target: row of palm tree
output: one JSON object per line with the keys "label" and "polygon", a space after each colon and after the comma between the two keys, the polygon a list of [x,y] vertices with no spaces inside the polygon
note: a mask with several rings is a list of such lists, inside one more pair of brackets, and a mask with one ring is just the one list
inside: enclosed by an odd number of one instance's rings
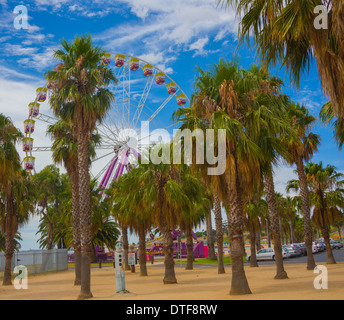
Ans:
{"label": "row of palm tree", "polygon": [[[281,226],[278,210],[278,201],[275,190],[273,176],[273,167],[281,160],[291,165],[296,165],[300,192],[302,213],[304,224],[304,239],[308,253],[307,269],[313,270],[315,266],[312,250],[313,231],[311,221],[311,210],[310,187],[304,164],[310,160],[320,144],[320,137],[310,131],[316,119],[310,115],[306,108],[295,103],[287,96],[281,93],[283,84],[281,80],[270,75],[265,69],[254,66],[247,70],[243,70],[235,63],[222,60],[209,71],[200,70],[195,86],[196,91],[192,98],[192,106],[186,109],[179,109],[174,115],[175,120],[184,122],[181,128],[226,130],[227,138],[227,170],[222,176],[205,177],[220,198],[227,212],[233,268],[231,294],[251,293],[243,268],[242,251],[244,216],[245,210],[254,212],[260,204],[255,201],[255,193],[264,191],[269,217],[269,227],[271,231],[276,255],[276,279],[284,279],[288,277],[283,265],[281,238]],[[290,204],[284,202],[283,206],[289,206],[291,211],[296,209]],[[253,220],[247,222],[251,229],[255,227]],[[251,208],[244,207],[246,203],[251,204]],[[198,166],[199,171],[204,172],[204,168]]]}
{"label": "row of palm tree", "polygon": [[[317,150],[321,138],[310,131],[315,120],[304,107],[292,102],[289,97],[282,93],[283,82],[269,73],[265,67],[253,66],[246,71],[235,63],[222,60],[209,71],[199,69],[195,84],[195,90],[190,108],[176,110],[172,119],[182,122],[181,129],[226,130],[226,172],[218,176],[209,176],[207,172],[208,166],[193,164],[189,167],[159,164],[140,165],[113,185],[112,212],[122,227],[123,237],[128,226],[140,234],[140,251],[144,249],[143,235],[151,225],[157,226],[164,237],[165,259],[165,272],[164,283],[176,283],[174,272],[172,230],[178,226],[187,233],[189,253],[191,247],[190,231],[214,207],[218,246],[223,243],[221,220],[221,208],[225,209],[227,215],[232,263],[232,275],[231,294],[251,294],[243,266],[243,233],[246,222],[249,230],[256,230],[254,211],[261,207],[260,196],[264,191],[269,224],[276,255],[276,278],[283,279],[289,277],[283,267],[279,198],[275,191],[273,169],[281,160],[296,166],[297,170],[304,228],[304,238],[308,254],[307,268],[313,270],[315,266],[311,248],[312,240],[311,208],[314,207],[314,217],[319,216],[319,225],[329,225],[340,212],[340,184],[337,178],[336,201],[334,195],[327,199],[325,182],[330,179],[323,174],[315,175],[308,174],[305,165]],[[92,149],[97,142],[96,124],[101,122],[114,97],[106,86],[117,81],[111,71],[100,63],[104,50],[92,44],[92,37],[76,37],[74,42],[61,41],[62,49],[55,51],[55,57],[58,63],[56,68],[46,73],[47,79],[56,85],[49,103],[55,115],[60,121],[48,130],[54,141],[54,162],[63,163],[72,182],[72,202],[73,248],[76,253],[75,284],[81,284],[79,299],[92,298],[91,288],[90,265],[92,253],[92,211],[96,208],[92,204],[92,189],[89,171]],[[236,4],[238,12],[244,14],[240,31],[242,41],[253,29],[257,46],[266,65],[281,59],[297,79],[314,51],[316,59],[322,59],[313,31],[309,26],[302,28],[302,34],[292,27],[303,25],[312,18],[312,14],[302,15],[298,9],[294,17],[300,24],[290,23],[284,26],[282,17],[287,17],[299,1],[251,1],[227,0],[226,4]],[[17,169],[20,160],[8,162],[4,152],[9,152],[12,159],[19,159],[14,147],[2,151],[0,174],[1,191],[11,200],[13,179],[21,170]],[[334,116],[340,116],[340,95],[332,85],[327,65],[322,62],[319,67],[325,90],[330,95],[332,100],[323,111],[323,119],[330,122]],[[336,59],[336,68],[341,66],[337,51],[341,44],[338,31],[338,20],[332,18],[330,30],[324,32],[340,42],[323,40],[325,54],[331,53],[331,63]],[[20,134],[11,124],[7,122],[5,132],[14,145]],[[219,273],[224,272],[221,255],[223,251],[219,249]],[[336,120],[336,131],[340,138],[340,120]],[[295,48],[301,39],[305,40],[305,47]],[[327,227],[320,227],[325,239]],[[9,200],[5,212],[10,212],[11,204]],[[190,253],[187,268],[192,266]],[[48,207],[42,211],[47,215]]]}
{"label": "row of palm tree", "polygon": [[[239,69],[236,65],[220,62],[212,72],[201,72],[196,82],[196,90],[190,110],[181,110],[174,117],[178,119],[184,118],[184,127],[205,129],[212,128],[216,130],[225,129],[227,134],[227,169],[225,174],[217,177],[205,177],[203,168],[199,168],[203,180],[214,187],[214,195],[218,197],[227,211],[233,266],[233,272],[231,294],[250,293],[242,262],[242,233],[244,204],[256,188],[265,189],[273,240],[275,245],[277,265],[276,278],[288,278],[283,266],[277,202],[275,194],[273,176],[273,166],[281,156],[288,162],[297,166],[301,192],[305,242],[309,252],[312,238],[310,216],[310,202],[307,182],[302,162],[308,161],[316,150],[320,139],[315,135],[307,134],[312,122],[298,105],[294,107],[287,97],[279,93],[282,83],[263,69],[255,67],[247,71]],[[248,39],[252,30],[258,51],[266,65],[280,61],[286,65],[296,83],[299,82],[301,71],[304,71],[313,55],[318,63],[318,68],[324,90],[330,96],[333,109],[337,116],[341,114],[342,96],[340,88],[342,76],[341,72],[343,62],[340,54],[342,45],[341,16],[342,3],[331,1],[308,1],[307,9],[298,1],[283,1],[279,0],[257,1],[226,0],[218,3],[235,4],[238,13],[243,15],[239,31],[241,40]],[[101,120],[102,115],[112,97],[104,87],[103,96],[99,88],[114,80],[113,76],[99,66],[100,56],[88,53],[91,49],[90,40],[85,42],[82,38],[77,38],[74,44],[62,43],[65,51],[57,51],[56,56],[62,64],[58,70],[50,72],[48,78],[57,81],[58,87],[52,101],[52,106],[56,114],[66,116],[73,122],[73,132],[78,141],[79,191],[90,190],[86,186],[89,182],[88,169],[86,157],[87,145],[97,119]],[[332,17],[329,29],[318,32],[308,26],[314,21],[314,5],[326,4]],[[87,234],[90,214],[89,195],[85,194],[78,195],[82,201],[80,207],[84,234],[82,249],[86,257],[89,248],[90,238]],[[166,197],[164,193],[167,175],[156,175],[161,204]],[[90,297],[89,273],[85,272],[84,283],[80,296]],[[308,254],[307,269],[313,269],[315,265],[312,255]],[[167,228],[165,232],[167,249],[169,236]],[[84,256],[84,265],[89,266],[88,261]],[[101,95],[105,99],[98,105]],[[166,217],[160,216],[162,222]],[[97,71],[92,68],[98,65]],[[163,212],[162,205],[159,212]]]}

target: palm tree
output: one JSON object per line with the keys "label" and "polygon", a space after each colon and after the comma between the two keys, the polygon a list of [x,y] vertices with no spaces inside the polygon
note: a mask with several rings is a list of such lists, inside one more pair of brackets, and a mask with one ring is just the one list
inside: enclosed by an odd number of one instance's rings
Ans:
{"label": "palm tree", "polygon": [[223,245],[224,237],[223,232],[222,209],[221,202],[217,193],[215,193],[214,196],[214,205],[213,203],[214,209],[215,220],[216,234],[216,240],[218,256],[218,274],[224,274],[225,272],[223,257]]}
{"label": "palm tree", "polygon": [[[81,285],[81,263],[80,265],[81,257],[81,240],[79,200],[79,190],[78,155],[78,147],[76,138],[73,136],[72,129],[73,125],[71,121],[61,119],[48,127],[47,132],[53,139],[53,143],[52,148],[53,152],[52,156],[55,164],[63,164],[66,169],[67,173],[71,179],[72,187],[72,199],[73,233],[73,245],[75,264],[75,276],[74,285]],[[95,149],[95,145],[100,144],[100,137],[97,133],[93,133],[90,141],[89,142],[89,161],[96,156]]]}
{"label": "palm tree", "polygon": [[185,203],[188,205],[182,205],[179,210],[179,225],[182,231],[184,231],[186,236],[187,258],[186,270],[192,270],[194,258],[193,251],[193,237],[192,232],[193,228],[199,226],[209,212],[210,202],[206,188],[199,177],[192,175],[188,166],[182,166],[179,170],[181,169],[180,176],[176,181],[179,185],[182,193],[177,197],[185,196],[189,199],[189,203]]}
{"label": "palm tree", "polygon": [[34,184],[31,182],[29,174],[25,170],[21,170],[10,182],[11,188],[10,192],[6,194],[3,200],[6,208],[0,217],[1,229],[5,237],[5,267],[3,281],[3,285],[11,285],[11,263],[14,250],[15,239],[19,226],[28,221],[29,215],[33,213],[34,209]]}
{"label": "palm tree", "polygon": [[16,149],[16,144],[22,136],[21,132],[15,128],[11,120],[2,114],[0,114],[0,183],[1,205],[1,226],[2,232],[5,238],[5,258],[6,258],[3,285],[11,285],[11,261],[14,250],[14,241],[18,228],[19,224],[26,220],[29,214],[33,211],[32,192],[32,187],[30,183],[28,174],[21,169],[19,154]]}
{"label": "palm tree", "polygon": [[[223,4],[228,7],[234,4],[237,14],[242,17],[239,27],[239,36],[241,43],[252,36],[255,42],[258,56],[268,65],[280,63],[286,66],[296,84],[298,84],[302,73],[309,70],[310,64],[314,57],[316,61],[324,92],[331,98],[336,116],[343,116],[344,94],[342,89],[344,85],[344,77],[343,73],[344,59],[342,54],[344,48],[342,15],[344,6],[342,1],[332,0],[285,0],[217,0],[217,4]],[[328,26],[321,29],[314,27],[317,16],[314,8],[319,5],[327,7],[328,19]]]}
{"label": "palm tree", "polygon": [[1,113],[0,116],[0,185],[1,191],[6,192],[10,192],[11,186],[11,182],[12,176],[20,172],[21,168],[19,155],[16,149],[16,145],[23,136],[21,132],[14,126],[10,118],[7,117]]}
{"label": "palm tree", "polygon": [[[213,206],[209,206],[209,211],[207,215],[206,216],[206,225],[207,241],[208,253],[208,257],[213,260],[217,260],[215,249],[214,240],[212,222],[212,210],[214,206],[212,205]],[[208,195],[210,203],[213,203],[213,201],[210,196],[211,195]]]}
{"label": "palm tree", "polygon": [[62,185],[61,177],[59,169],[53,165],[49,165],[33,176],[33,181],[36,186],[36,197],[38,206],[42,208],[40,212],[48,224],[49,228],[47,243],[47,249],[50,250],[53,248],[53,242],[54,224],[50,217],[51,217],[53,208],[61,208],[61,202],[59,198],[61,192],[65,187],[65,185]]}
{"label": "palm tree", "polygon": [[91,217],[91,205],[89,163],[89,142],[93,132],[97,123],[101,121],[110,107],[115,96],[106,88],[110,83],[116,82],[113,72],[101,64],[101,60],[105,52],[99,47],[93,45],[91,37],[77,36],[73,42],[69,43],[65,40],[61,41],[62,49],[55,51],[54,55],[56,60],[60,63],[56,70],[47,72],[47,80],[56,82],[56,88],[50,100],[51,107],[55,115],[72,122],[72,131],[77,140],[78,150],[79,192],[79,201],[80,217],[82,234],[81,235],[81,288],[79,299],[86,299],[92,297],[90,279],[90,266],[92,250]]}
{"label": "palm tree", "polygon": [[72,122],[60,120],[54,124],[49,126],[47,132],[54,139],[52,147],[53,153],[52,157],[55,164],[63,164],[67,172],[71,179],[72,187],[72,205],[73,227],[73,244],[75,264],[75,276],[74,285],[81,285],[81,254],[80,233],[81,235],[80,224],[79,199],[78,166],[78,160],[77,143],[71,132],[72,128]]}
{"label": "palm tree", "polygon": [[143,196],[144,192],[143,185],[138,183],[139,175],[141,172],[139,168],[134,168],[125,175],[121,176],[112,186],[113,191],[112,198],[113,202],[111,212],[115,219],[122,225],[127,225],[132,233],[134,231],[138,234],[139,240],[139,246],[140,258],[139,256],[140,272],[140,276],[147,276],[146,257],[146,235],[149,230],[150,232],[153,222],[152,209],[150,208],[145,209]]}
{"label": "palm tree", "polygon": [[311,224],[310,204],[309,197],[309,191],[307,185],[304,169],[304,162],[309,161],[317,150],[320,143],[320,137],[310,131],[311,128],[315,121],[315,118],[309,114],[309,112],[305,107],[298,104],[290,103],[287,108],[287,110],[291,123],[297,134],[296,139],[292,136],[283,136],[284,142],[289,152],[289,158],[286,159],[291,165],[295,163],[300,184],[300,189],[302,208],[302,212],[304,220],[304,240],[307,251],[307,270],[314,270],[315,266],[315,263],[312,251],[312,246],[313,232]]}
{"label": "palm tree", "polygon": [[264,214],[267,210],[267,204],[265,200],[262,196],[262,192],[257,189],[252,196],[250,200],[246,205],[245,209],[245,213],[246,213],[244,218],[246,230],[249,230],[251,258],[250,256],[250,267],[259,267],[256,259],[256,236],[260,229],[260,219],[263,218],[264,220]]}
{"label": "palm tree", "polygon": [[[318,163],[309,162],[305,167],[306,178],[311,192],[311,203],[314,207],[313,217],[312,220],[315,225],[320,228],[323,237],[326,245],[327,257],[327,264],[336,264],[330,244],[329,231],[329,226],[341,219],[341,213],[340,209],[343,209],[343,201],[344,201],[342,188],[343,180],[342,181],[343,174],[337,172],[335,167],[331,165],[324,167],[322,162]],[[292,180],[288,182],[288,188],[293,189],[297,191],[299,187],[299,181]]]}

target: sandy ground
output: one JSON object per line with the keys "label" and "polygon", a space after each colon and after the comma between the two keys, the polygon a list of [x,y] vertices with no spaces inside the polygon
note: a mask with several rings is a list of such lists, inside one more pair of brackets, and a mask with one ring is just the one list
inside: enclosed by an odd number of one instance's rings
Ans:
{"label": "sandy ground", "polygon": [[[131,293],[127,295],[119,295],[115,293],[115,273],[113,268],[92,269],[91,290],[95,300],[117,300],[121,299],[136,300],[265,300],[326,300],[331,299],[344,300],[344,263],[340,262],[335,265],[325,265],[328,270],[328,290],[315,290],[314,285],[314,279],[319,275],[307,270],[305,264],[284,265],[290,279],[284,280],[274,280],[275,266],[261,266],[257,268],[244,267],[252,294],[243,296],[230,296],[229,292],[231,276],[231,266],[226,267],[226,274],[218,275],[216,267],[206,268],[195,267],[193,271],[187,271],[182,268],[176,268],[176,273],[178,284],[166,285],[162,283],[164,271],[163,266],[148,266],[149,277],[140,277],[139,273],[126,272],[126,287]],[[74,270],[69,270],[64,272],[32,276],[28,278],[28,290],[17,290],[12,286],[8,287],[0,286],[0,300],[75,300],[79,293],[79,287],[73,286]]]}

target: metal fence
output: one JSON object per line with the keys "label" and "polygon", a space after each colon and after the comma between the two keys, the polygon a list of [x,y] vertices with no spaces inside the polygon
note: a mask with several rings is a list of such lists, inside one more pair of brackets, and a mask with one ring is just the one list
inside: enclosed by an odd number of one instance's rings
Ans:
{"label": "metal fence", "polygon": [[[68,270],[68,249],[55,249],[51,250],[35,250],[15,252],[12,258],[12,271],[16,265],[24,265],[27,269],[29,274],[36,274],[48,272],[54,272]],[[3,251],[0,255],[0,272],[4,272],[5,264],[5,257]]]}

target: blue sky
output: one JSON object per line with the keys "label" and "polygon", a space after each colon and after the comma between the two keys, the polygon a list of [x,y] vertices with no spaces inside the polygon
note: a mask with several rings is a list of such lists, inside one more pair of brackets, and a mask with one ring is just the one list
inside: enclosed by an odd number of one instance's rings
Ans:
{"label": "blue sky", "polygon": [[[14,1],[0,0],[0,111],[11,117],[18,128],[22,129],[24,120],[28,117],[27,106],[34,99],[36,88],[44,84],[43,72],[57,65],[52,56],[54,50],[59,48],[59,39],[72,40],[75,36],[88,33],[92,35],[94,43],[111,52],[120,52],[139,57],[162,69],[173,78],[188,96],[192,95],[197,66],[206,69],[221,58],[230,59],[235,56],[239,57],[241,66],[248,67],[256,61],[254,50],[244,47],[237,48],[236,34],[238,22],[233,11],[216,8],[216,0],[122,0],[112,1],[108,0],[82,1],[56,0]],[[303,75],[299,90],[295,89],[285,77],[284,71],[279,71],[278,76],[285,80],[284,92],[292,96],[295,101],[305,104],[314,116],[318,116],[321,107],[326,101],[321,89],[315,63],[308,74]],[[313,160],[335,165],[340,171],[344,170],[342,156],[334,142],[331,128],[325,128],[318,123],[314,131],[322,136],[322,145]],[[29,17],[29,30],[15,30],[13,23],[16,16],[13,12],[16,5],[23,5],[27,8]],[[276,171],[276,190],[284,191],[286,181],[294,177],[293,169],[282,164]],[[38,248],[32,239],[36,229],[38,217],[35,217],[27,227],[22,230],[23,241],[23,249]],[[50,146],[50,139],[46,137],[44,124],[38,123],[34,138],[37,146]],[[37,166],[38,170],[51,162],[50,153],[37,155]],[[50,113],[48,103],[41,106],[46,114]],[[170,121],[166,116],[163,121]]]}

